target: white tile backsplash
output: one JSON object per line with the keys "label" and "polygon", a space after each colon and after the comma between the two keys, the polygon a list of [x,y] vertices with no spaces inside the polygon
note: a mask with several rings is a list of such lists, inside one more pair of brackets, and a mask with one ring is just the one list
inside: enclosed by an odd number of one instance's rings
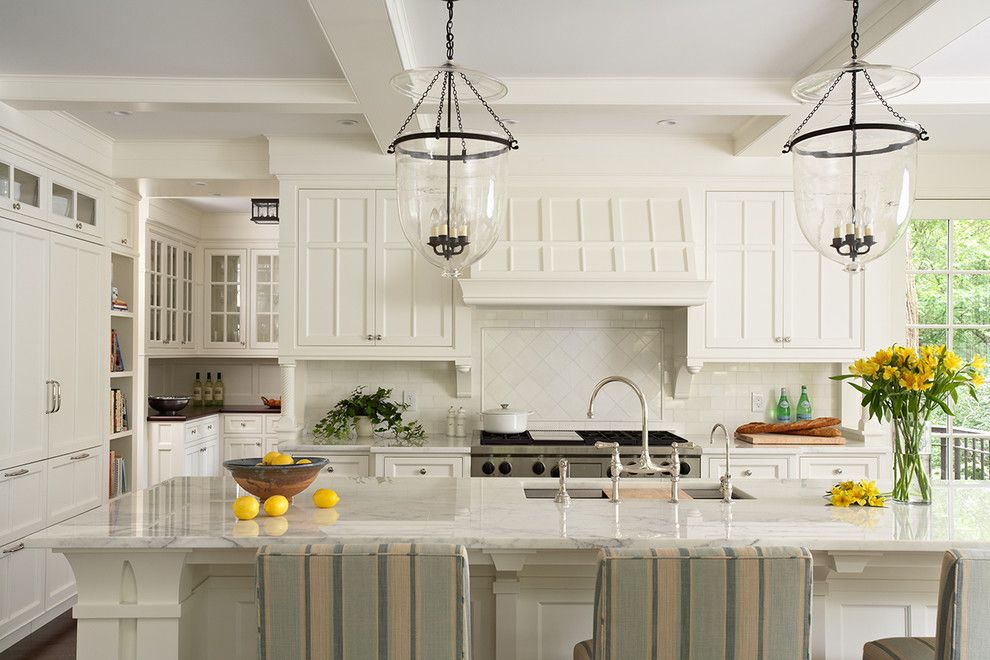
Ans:
{"label": "white tile backsplash", "polygon": [[[358,385],[391,387],[398,399],[404,390],[417,393],[418,410],[408,416],[418,418],[430,432],[445,432],[447,408],[463,406],[468,413],[469,432],[480,426],[479,411],[503,403],[536,411],[532,422],[538,426],[591,425],[584,415],[592,388],[602,376],[617,373],[634,379],[646,392],[653,425],[691,434],[708,432],[715,422],[724,422],[730,430],[741,423],[766,417],[775,409],[780,387],[787,387],[794,404],[803,384],[807,384],[816,415],[838,415],[840,402],[839,383],[827,379],[840,370],[839,365],[804,363],[708,363],[696,377],[691,398],[672,400],[673,380],[685,330],[683,309],[526,309],[488,308],[473,310],[474,342],[473,398],[457,399],[453,367],[447,362],[312,361],[307,366],[305,425],[308,432],[330,407]],[[603,389],[596,403],[596,425],[636,427],[640,409],[633,392],[615,383]],[[765,393],[767,413],[751,413],[751,392]]]}

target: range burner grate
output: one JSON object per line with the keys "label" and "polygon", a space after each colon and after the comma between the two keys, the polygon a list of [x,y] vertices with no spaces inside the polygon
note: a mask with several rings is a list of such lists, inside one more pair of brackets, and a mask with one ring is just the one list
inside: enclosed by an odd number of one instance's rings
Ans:
{"label": "range burner grate", "polygon": [[[587,445],[593,445],[597,442],[617,442],[622,446],[637,446],[641,444],[641,431],[635,430],[579,430],[575,432],[581,437],[581,442],[569,443],[553,442],[553,446],[564,446],[568,444]],[[503,434],[481,431],[480,440],[480,445],[537,445],[528,432],[513,434]],[[686,442],[683,438],[667,431],[649,431],[649,442],[651,447],[669,446],[674,442]]]}

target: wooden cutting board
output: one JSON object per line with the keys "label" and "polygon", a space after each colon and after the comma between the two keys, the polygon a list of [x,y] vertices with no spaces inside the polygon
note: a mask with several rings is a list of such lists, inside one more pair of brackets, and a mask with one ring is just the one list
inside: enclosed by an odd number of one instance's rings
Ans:
{"label": "wooden cutting board", "polygon": [[[652,487],[625,487],[620,484],[619,490],[620,500],[669,500],[671,496],[671,490],[670,486]],[[682,500],[689,500],[693,499],[685,493],[682,488],[679,497]],[[602,489],[606,496],[611,497],[612,489],[610,486]]]}
{"label": "wooden cutting board", "polygon": [[735,439],[755,445],[845,445],[846,441],[844,437],[830,437],[810,436],[787,434],[771,434],[767,433],[759,434],[749,434],[735,433]]}

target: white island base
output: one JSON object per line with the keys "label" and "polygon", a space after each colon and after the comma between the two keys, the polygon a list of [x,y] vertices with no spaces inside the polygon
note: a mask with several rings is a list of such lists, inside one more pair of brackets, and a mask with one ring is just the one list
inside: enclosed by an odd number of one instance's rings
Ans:
{"label": "white island base", "polygon": [[282,520],[260,518],[252,524],[235,523],[229,504],[239,493],[229,478],[181,478],[120,498],[107,506],[33,536],[27,544],[64,551],[77,577],[78,658],[162,660],[233,657],[254,658],[257,652],[254,557],[258,545],[269,543],[314,543],[449,542],[466,544],[470,554],[473,655],[477,660],[570,659],[574,642],[590,637],[597,548],[602,546],[803,545],[812,549],[815,559],[812,658],[859,658],[864,641],[891,635],[934,635],[937,587],[942,553],[948,547],[988,547],[990,532],[981,522],[990,500],[990,487],[969,484],[938,487],[931,507],[891,506],[885,509],[836,509],[824,505],[824,482],[751,481],[740,487],[757,499],[732,502],[684,500],[679,504],[630,498],[617,506],[605,500],[574,500],[566,509],[548,500],[525,499],[522,486],[552,487],[551,483],[504,479],[347,479],[322,477],[313,487],[333,487],[342,497],[335,510],[316,510],[303,493]]}

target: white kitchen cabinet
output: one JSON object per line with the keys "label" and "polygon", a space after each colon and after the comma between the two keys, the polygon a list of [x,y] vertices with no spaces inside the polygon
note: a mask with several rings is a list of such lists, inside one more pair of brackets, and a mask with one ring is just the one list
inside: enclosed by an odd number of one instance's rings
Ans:
{"label": "white kitchen cabinet", "polygon": [[101,446],[96,446],[80,452],[73,453],[46,461],[48,473],[47,480],[47,524],[55,524],[100,505],[105,488],[104,475],[108,467]]}
{"label": "white kitchen cabinet", "polygon": [[136,204],[129,199],[114,195],[109,206],[107,217],[107,226],[106,237],[116,250],[133,253],[137,250],[136,235],[138,210]]}
{"label": "white kitchen cabinet", "polygon": [[452,455],[448,456],[424,453],[420,455],[394,455],[380,454],[376,455],[376,474],[380,476],[393,477],[419,476],[424,477],[463,477],[470,476],[469,458],[462,455]]}
{"label": "white kitchen cabinet", "polygon": [[245,327],[246,313],[245,295],[247,291],[247,250],[205,250],[206,265],[205,286],[205,297],[207,301],[207,310],[205,346],[209,348],[247,347]]}
{"label": "white kitchen cabinet", "polygon": [[46,549],[30,548],[25,547],[23,542],[19,541],[0,547],[0,591],[0,638],[30,621],[43,612],[45,608],[45,569]]}
{"label": "white kitchen cabinet", "polygon": [[223,441],[223,460],[228,460],[263,457],[270,449],[266,448],[265,440],[260,436],[231,436],[229,437],[225,435]]}
{"label": "white kitchen cabinet", "polygon": [[237,434],[260,435],[265,433],[264,414],[235,414],[225,413],[223,416],[223,430],[224,434]]}
{"label": "white kitchen cabinet", "polygon": [[401,233],[394,191],[300,190],[298,216],[298,277],[296,284],[299,302],[297,328],[298,345],[326,347],[342,346],[382,348],[448,348],[454,345],[453,281],[444,277],[412,249]]}
{"label": "white kitchen cabinet", "polygon": [[[863,277],[844,272],[840,265],[824,258],[806,242],[794,218],[792,194],[779,192],[711,192],[707,199],[707,272],[713,283],[706,306],[689,309],[688,359],[793,360],[844,360],[864,348]],[[704,333],[690,332],[690,327],[703,323]]]}
{"label": "white kitchen cabinet", "polygon": [[104,249],[86,242],[52,233],[50,243],[48,302],[49,306],[49,378],[53,381],[55,408],[48,416],[49,455],[56,455],[94,446],[101,442],[105,425],[104,400],[106,394],[102,377],[108,369],[106,353],[93,348],[106,345],[108,334],[106,313],[109,288],[107,282],[108,261]]}
{"label": "white kitchen cabinet", "polygon": [[49,233],[30,226],[0,217],[0,346],[17,349],[0,351],[0,469],[41,459],[47,456],[47,439],[48,411],[52,410],[51,387],[45,382],[48,378],[48,309],[44,303],[48,295]]}
{"label": "white kitchen cabinet", "polygon": [[45,465],[43,461],[0,471],[0,543],[4,543],[23,537],[44,527],[46,523],[46,478]]}
{"label": "white kitchen cabinet", "polygon": [[252,349],[277,349],[279,336],[279,256],[277,250],[268,250],[252,249],[250,253],[251,267],[251,282],[249,344]]}
{"label": "white kitchen cabinet", "polygon": [[874,480],[880,477],[880,457],[874,455],[835,454],[826,456],[799,456],[799,476],[803,479],[833,479],[837,481],[857,480],[864,479]]}
{"label": "white kitchen cabinet", "polygon": [[185,476],[202,477],[220,476],[220,444],[219,437],[214,437],[186,447],[184,451],[184,464]]}
{"label": "white kitchen cabinet", "polygon": [[102,216],[103,194],[99,191],[81,185],[55,174],[50,181],[50,205],[49,221],[83,235],[99,237],[103,234]]}
{"label": "white kitchen cabinet", "polygon": [[[738,452],[730,460],[730,472],[733,479],[739,478],[744,479],[750,478],[761,479],[784,479],[791,478],[794,471],[792,466],[794,459],[790,456],[749,456],[739,457]],[[711,479],[719,479],[725,472],[726,463],[723,455],[704,458],[707,469],[703,471],[703,477]]]}
{"label": "white kitchen cabinet", "polygon": [[147,271],[148,328],[147,341],[149,347],[164,348],[174,351],[194,348],[195,301],[193,288],[194,280],[194,249],[180,242],[155,233],[150,233],[148,242]]}
{"label": "white kitchen cabinet", "polygon": [[70,564],[63,554],[47,550],[45,560],[45,609],[50,610],[76,594],[76,584],[75,577]]}
{"label": "white kitchen cabinet", "polygon": [[369,455],[366,451],[362,454],[351,451],[335,451],[331,449],[308,450],[291,450],[287,452],[294,456],[303,457],[309,456],[324,457],[329,460],[329,464],[323,471],[334,476],[368,476],[373,473]]}
{"label": "white kitchen cabinet", "polygon": [[35,219],[44,219],[45,215],[42,177],[43,169],[38,165],[7,152],[0,151],[0,209]]}

